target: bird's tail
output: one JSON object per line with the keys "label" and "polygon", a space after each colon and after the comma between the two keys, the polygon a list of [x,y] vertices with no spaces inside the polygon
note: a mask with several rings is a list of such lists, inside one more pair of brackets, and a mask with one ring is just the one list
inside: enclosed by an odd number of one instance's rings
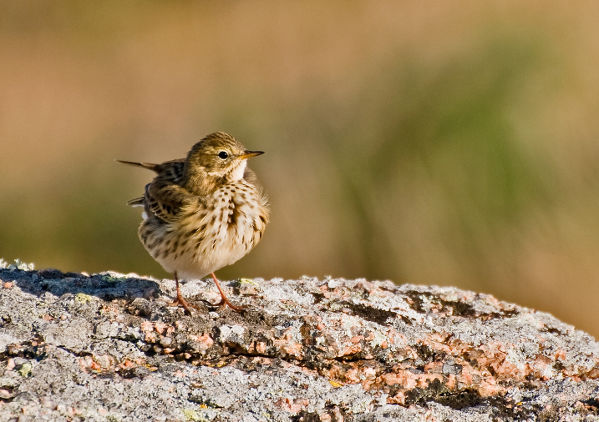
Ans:
{"label": "bird's tail", "polygon": [[159,170],[159,164],[150,163],[144,162],[137,162],[122,160],[117,159],[116,161],[122,163],[135,166],[144,168],[158,172]]}
{"label": "bird's tail", "polygon": [[139,198],[134,198],[128,201],[127,200],[127,205],[128,205],[132,207],[144,207],[145,205],[145,198],[143,197],[137,197]]}
{"label": "bird's tail", "polygon": [[[137,162],[122,160],[117,159],[116,161],[122,163],[135,166],[144,168],[158,172],[158,164],[149,163],[145,162]],[[139,206],[143,207],[145,203],[144,197],[133,198],[126,203],[133,207]]]}

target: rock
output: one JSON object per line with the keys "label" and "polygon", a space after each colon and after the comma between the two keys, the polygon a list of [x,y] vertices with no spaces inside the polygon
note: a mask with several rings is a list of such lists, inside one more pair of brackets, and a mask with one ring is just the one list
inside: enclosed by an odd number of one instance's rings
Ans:
{"label": "rock", "polygon": [[103,421],[136,420],[183,421],[342,421],[450,420],[455,421],[516,420],[599,420],[599,345],[592,337],[546,314],[500,301],[489,295],[438,286],[396,285],[388,281],[303,278],[296,280],[247,280],[225,283],[232,301],[247,307],[242,313],[211,307],[206,300],[217,301],[218,293],[210,280],[184,283],[183,293],[201,308],[190,316],[168,305],[174,294],[174,282],[111,272],[88,275],[51,270],[35,271],[28,265],[4,265],[0,272],[0,420],[70,420]]}

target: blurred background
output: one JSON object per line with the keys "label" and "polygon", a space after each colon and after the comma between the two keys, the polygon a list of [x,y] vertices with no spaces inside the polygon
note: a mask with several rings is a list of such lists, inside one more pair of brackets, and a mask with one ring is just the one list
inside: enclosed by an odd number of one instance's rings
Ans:
{"label": "blurred background", "polygon": [[141,211],[127,207],[125,201],[141,194],[152,173],[114,163],[115,158],[156,162],[183,156],[194,142],[216,129],[228,131],[250,148],[268,152],[251,163],[272,199],[272,221],[261,244],[248,257],[218,273],[221,278],[327,275],[455,286],[493,294],[502,299],[545,311],[599,336],[599,187],[599,2],[566,3],[534,1],[438,2],[425,5],[418,1],[196,2],[109,2],[2,2],[0,26],[0,257],[35,262],[37,267],[90,272],[112,270],[168,277],[136,240]]}

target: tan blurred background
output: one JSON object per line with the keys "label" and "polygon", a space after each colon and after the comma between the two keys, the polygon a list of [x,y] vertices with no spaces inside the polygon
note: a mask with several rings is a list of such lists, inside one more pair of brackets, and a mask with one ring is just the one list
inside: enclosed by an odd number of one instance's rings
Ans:
{"label": "tan blurred background", "polygon": [[135,236],[140,210],[127,208],[125,201],[141,193],[150,173],[116,164],[114,158],[155,161],[182,157],[193,143],[209,132],[225,129],[250,147],[268,152],[251,163],[271,196],[274,217],[261,245],[237,265],[218,272],[221,278],[326,275],[391,279],[398,282],[452,285],[494,294],[500,298],[547,311],[598,336],[599,294],[599,2],[586,0],[575,4],[501,0],[494,2],[350,2],[346,1],[270,2],[121,2],[0,2],[0,257],[36,262],[36,266],[91,272],[109,269],[164,277],[168,276],[145,252]]}

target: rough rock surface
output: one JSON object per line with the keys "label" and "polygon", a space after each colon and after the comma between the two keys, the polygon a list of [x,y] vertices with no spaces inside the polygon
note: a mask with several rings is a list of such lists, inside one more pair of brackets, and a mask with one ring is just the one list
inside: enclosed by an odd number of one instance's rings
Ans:
{"label": "rough rock surface", "polygon": [[111,272],[90,275],[53,270],[35,271],[27,265],[2,265],[0,271],[0,420],[173,421],[364,421],[429,420],[448,421],[523,420],[599,420],[599,344],[590,336],[546,314],[503,302],[487,295],[457,289],[359,280],[302,278],[297,280],[246,280],[224,283],[233,301],[247,307],[242,313],[211,307],[204,300],[217,301],[218,293],[210,280],[185,283],[183,293],[201,307],[191,317],[180,308],[170,306],[174,282]]}

